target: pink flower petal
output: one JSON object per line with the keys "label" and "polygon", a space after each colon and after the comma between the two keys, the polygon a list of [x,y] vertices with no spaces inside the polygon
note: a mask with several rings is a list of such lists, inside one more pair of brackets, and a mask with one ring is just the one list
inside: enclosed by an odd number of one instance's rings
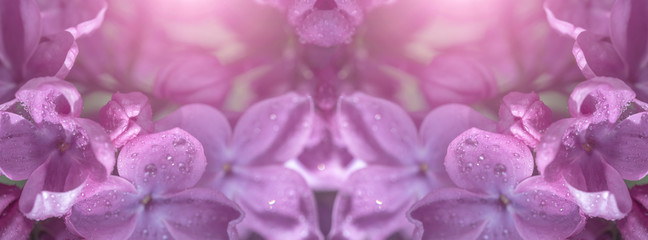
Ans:
{"label": "pink flower petal", "polygon": [[87,179],[88,174],[77,167],[73,168],[69,161],[65,161],[52,157],[35,170],[25,184],[19,203],[20,210],[30,219],[41,220],[52,217],[58,217],[67,213],[74,203],[76,199],[80,194]]}
{"label": "pink flower petal", "polygon": [[483,63],[471,58],[459,55],[448,54],[435,57],[428,67],[417,73],[421,87],[431,105],[436,105],[450,103],[471,103],[494,96],[497,91],[497,83],[493,74]]}
{"label": "pink flower petal", "polygon": [[156,131],[163,131],[177,127],[186,131],[200,141],[204,149],[207,162],[207,166],[199,185],[212,185],[216,177],[224,172],[223,165],[227,163],[232,164],[228,161],[239,159],[230,159],[227,153],[230,151],[228,144],[232,134],[228,121],[222,113],[210,106],[198,104],[190,104],[182,107],[155,123]]}
{"label": "pink flower petal", "polygon": [[630,190],[632,196],[635,201],[633,203],[633,207],[627,217],[618,221],[617,222],[618,227],[624,239],[635,240],[644,239],[648,238],[648,216],[646,215],[648,202],[648,188],[647,184],[642,186],[636,186]]}
{"label": "pink flower petal", "polygon": [[[407,214],[408,218],[416,225],[415,239],[476,239],[483,233],[498,232],[505,232],[508,238],[513,239],[520,238],[517,233],[512,222],[500,222],[499,220],[503,218],[501,215],[507,212],[500,211],[490,202],[484,201],[484,196],[461,189],[450,188],[435,191],[413,205]],[[494,222],[489,220],[494,218]]]}
{"label": "pink flower petal", "polygon": [[539,142],[544,132],[551,123],[551,109],[544,104],[536,93],[530,93],[526,94],[517,92],[511,92],[504,97],[500,106],[498,128],[499,132],[511,135],[522,141],[530,147],[535,148]]}
{"label": "pink flower petal", "polygon": [[548,180],[553,182],[560,178],[560,173],[570,161],[576,157],[580,156],[581,152],[571,151],[574,147],[582,147],[580,146],[573,146],[577,143],[574,139],[578,132],[577,126],[579,126],[579,120],[572,118],[555,121],[549,128],[548,128],[536,150],[536,164],[539,172]]}
{"label": "pink flower petal", "polygon": [[148,133],[153,131],[152,110],[147,97],[143,94],[139,92],[125,93],[116,92],[111,99],[99,112],[100,123],[106,130],[109,134],[112,141],[118,149],[129,141],[141,134]]}
{"label": "pink flower petal", "polygon": [[624,65],[624,63],[610,42],[602,36],[597,35],[587,31],[586,31],[579,34],[574,45],[573,53],[577,61],[578,66],[587,78],[591,78],[597,76],[624,78],[627,76],[627,70]]}
{"label": "pink flower petal", "polygon": [[478,192],[489,193],[497,195],[512,191],[514,186],[524,179],[532,175],[534,166],[533,162],[533,158],[530,151],[526,145],[512,137],[480,130],[475,128],[471,128],[460,135],[450,143],[444,163],[449,176],[459,187]]}
{"label": "pink flower petal", "polygon": [[141,136],[134,139],[127,143],[122,149],[119,155],[117,163],[118,172],[121,176],[134,183],[137,188],[154,193],[172,193],[186,189],[195,185],[202,176],[206,165],[206,161],[203,148],[199,141],[188,133],[178,128],[175,128],[167,131]]}
{"label": "pink flower petal", "polygon": [[323,239],[318,226],[317,211],[313,194],[303,178],[292,170],[276,166],[269,166],[265,167],[250,167],[243,169],[232,168],[233,177],[222,191],[237,203],[246,214],[242,222],[237,226],[243,236],[247,233],[253,231],[268,239]]}
{"label": "pink flower petal", "polygon": [[4,240],[19,239],[28,239],[34,223],[30,220],[24,217],[22,213],[19,211],[18,202],[18,198],[21,190],[14,186],[0,185],[0,207],[0,228],[0,239]]}
{"label": "pink flower petal", "polygon": [[243,218],[243,212],[231,201],[218,191],[203,189],[190,189],[170,196],[163,200],[160,206],[156,206],[156,210],[162,215],[163,220],[171,236],[176,239],[232,239],[236,238],[236,232],[235,225],[239,223]]}
{"label": "pink flower petal", "polygon": [[43,36],[51,35],[63,31],[67,31],[71,33],[75,39],[92,32],[100,27],[103,22],[104,15],[108,6],[105,0],[38,0],[39,6],[41,10],[41,16],[43,20]]}
{"label": "pink flower petal", "polygon": [[3,149],[3,154],[0,155],[0,169],[3,175],[13,180],[23,180],[28,178],[33,171],[45,161],[43,158],[45,146],[39,146],[43,140],[43,136],[39,136],[37,128],[32,123],[20,116],[9,112],[0,112],[0,134],[2,141],[0,141],[0,148]]}
{"label": "pink flower petal", "polygon": [[230,88],[230,81],[233,77],[226,67],[224,67],[216,57],[209,55],[201,55],[195,54],[180,57],[176,60],[162,67],[156,77],[154,85],[154,92],[156,96],[166,99],[181,103],[203,103],[213,105],[220,105],[225,99]]}
{"label": "pink flower petal", "polygon": [[314,44],[319,46],[328,47],[337,45],[350,43],[355,32],[355,26],[351,20],[340,11],[334,10],[315,10],[310,13],[305,15],[296,27],[296,31],[300,38],[300,42],[304,44]]}
{"label": "pink flower petal", "polygon": [[564,239],[582,230],[585,224],[585,216],[581,213],[580,209],[571,199],[567,194],[567,189],[559,190],[559,186],[553,186],[545,182],[541,176],[534,176],[523,181],[516,187],[515,196],[510,199],[514,204],[515,212],[515,224],[518,231],[526,240],[537,236],[541,236],[553,239]]}
{"label": "pink flower petal", "polygon": [[39,77],[53,76],[62,79],[66,77],[73,65],[78,53],[78,49],[74,37],[68,32],[60,32],[60,33],[42,38],[36,50],[25,66],[25,79],[29,79]]}
{"label": "pink flower petal", "polygon": [[594,32],[598,34],[607,34],[609,30],[610,10],[614,2],[611,0],[550,0],[545,2],[544,8],[550,25],[555,29],[562,33],[570,36],[575,39],[579,33],[586,30]]}
{"label": "pink flower petal", "polygon": [[121,177],[112,176],[104,184],[103,189],[85,197],[83,200],[74,205],[70,211],[70,215],[66,217],[66,223],[70,231],[89,239],[127,239],[134,231],[138,217],[141,213],[137,213],[136,209],[141,206],[140,200],[137,196],[137,191],[131,183]]}
{"label": "pink flower petal", "polygon": [[234,129],[232,144],[236,158],[237,164],[251,164],[258,165],[283,162],[295,157],[301,152],[311,133],[314,115],[313,104],[311,98],[300,96],[295,93],[290,93],[281,96],[262,101],[250,107],[238,121]]}
{"label": "pink flower petal", "polygon": [[27,0],[23,1],[10,1],[3,4],[3,8],[0,11],[0,25],[2,28],[3,34],[0,41],[3,45],[0,49],[0,54],[6,57],[12,67],[13,77],[20,79],[22,78],[22,67],[28,60],[35,50],[41,38],[41,21],[39,8],[34,0]]}
{"label": "pink flower petal", "polygon": [[632,202],[627,187],[618,172],[602,160],[604,159],[591,158],[576,161],[566,167],[566,173],[563,174],[570,191],[575,201],[581,208],[584,213],[592,217],[599,217],[611,220],[621,219],[629,213],[632,207]]}
{"label": "pink flower petal", "polygon": [[495,122],[485,117],[480,113],[465,105],[453,104],[447,104],[439,107],[430,112],[423,121],[420,128],[420,137],[423,146],[421,150],[424,152],[426,163],[430,169],[440,171],[443,175],[447,175],[443,162],[445,158],[448,146],[458,135],[471,128],[477,128],[488,131],[495,131]]}
{"label": "pink flower petal", "polygon": [[402,108],[391,102],[378,98],[373,97],[360,93],[356,93],[347,97],[342,97],[339,102],[338,107],[337,118],[340,134],[350,152],[356,157],[368,162],[377,162],[387,164],[405,164],[415,162],[415,150],[418,144],[417,141],[418,138],[416,128],[412,120]]}
{"label": "pink flower petal", "polygon": [[44,121],[59,122],[61,117],[80,117],[83,107],[83,103],[80,94],[72,84],[57,78],[49,77],[38,78],[33,79],[23,85],[16,93],[16,97],[25,107],[30,114],[32,119],[37,123]]}
{"label": "pink flower petal", "polygon": [[568,104],[570,113],[572,117],[587,117],[592,119],[592,122],[597,122],[605,120],[612,122],[616,122],[626,107],[628,103],[635,99],[636,95],[632,89],[619,79],[604,77],[598,77],[580,83],[575,88],[571,94]]}
{"label": "pink flower petal", "polygon": [[648,173],[648,161],[645,159],[648,154],[648,113],[640,113],[631,116],[623,120],[614,130],[614,138],[608,140],[608,142],[617,144],[604,145],[600,147],[608,151],[607,157],[605,159],[607,163],[620,173],[621,177],[628,180],[637,181],[645,177]]}
{"label": "pink flower petal", "polygon": [[406,235],[411,233],[414,227],[407,220],[404,215],[411,205],[422,196],[428,193],[430,187],[420,169],[413,167],[408,168],[396,167],[370,166],[353,173],[343,185],[337,194],[333,212],[333,224],[330,236],[335,239],[384,239],[396,232],[402,231]]}
{"label": "pink flower petal", "polygon": [[620,0],[615,2],[611,12],[610,37],[615,48],[628,66],[628,71],[633,74],[645,66],[645,63],[641,64],[648,56],[646,52],[648,49],[648,4],[643,1]]}

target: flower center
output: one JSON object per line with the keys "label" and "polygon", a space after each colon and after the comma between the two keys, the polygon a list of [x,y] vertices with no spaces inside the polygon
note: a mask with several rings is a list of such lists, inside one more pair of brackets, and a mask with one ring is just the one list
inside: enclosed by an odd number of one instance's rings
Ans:
{"label": "flower center", "polygon": [[225,173],[230,172],[232,167],[230,163],[224,163],[222,166],[223,170]]}
{"label": "flower center", "polygon": [[146,205],[151,201],[151,195],[146,195],[141,201],[140,200],[141,204]]}
{"label": "flower center", "polygon": [[502,195],[504,194],[500,195],[499,199],[502,204],[506,206],[506,205],[510,204],[510,200],[504,195]]}
{"label": "flower center", "polygon": [[63,153],[70,148],[70,145],[65,142],[61,142],[58,146],[59,151],[62,153]]}
{"label": "flower center", "polygon": [[420,167],[421,172],[427,172],[429,168],[429,165],[426,163],[422,163],[421,162]]}
{"label": "flower center", "polygon": [[588,153],[590,153],[592,151],[593,147],[593,145],[591,143],[587,142],[583,144],[582,143],[581,148],[584,150]]}

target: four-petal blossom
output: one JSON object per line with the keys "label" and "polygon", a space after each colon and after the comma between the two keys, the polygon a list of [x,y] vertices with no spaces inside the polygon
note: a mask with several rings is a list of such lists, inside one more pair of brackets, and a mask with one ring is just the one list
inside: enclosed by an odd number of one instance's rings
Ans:
{"label": "four-petal blossom", "polygon": [[117,167],[120,177],[111,176],[108,181],[93,188],[92,194],[88,194],[73,206],[67,219],[67,224],[72,232],[89,239],[230,239],[236,236],[235,225],[244,216],[238,207],[221,193],[215,190],[195,187],[202,176],[207,163],[202,145],[193,137],[183,130],[175,128],[170,130],[138,137],[127,143],[120,152]]}
{"label": "four-petal blossom", "polygon": [[206,171],[198,185],[219,189],[239,205],[246,215],[242,222],[236,226],[244,237],[254,232],[268,239],[323,239],[318,228],[317,212],[314,196],[304,179],[296,172],[281,165],[288,160],[297,157],[311,134],[314,115],[312,99],[302,96],[290,93],[257,103],[249,108],[237,122],[233,130],[223,115],[217,109],[204,105],[186,105],[156,123],[156,131],[178,127],[192,134],[205,146],[207,161]]}
{"label": "four-petal blossom", "polygon": [[446,148],[455,136],[472,127],[477,127],[489,130],[495,130],[495,123],[468,107],[461,105],[444,105],[434,110],[426,116],[418,132],[410,116],[394,103],[359,93],[341,98],[338,105],[338,122],[342,139],[353,155],[370,165],[352,174],[338,192],[333,214],[333,227],[330,236],[335,239],[361,239],[365,238],[376,239],[385,238],[396,232],[401,232],[406,235],[410,234],[413,226],[406,220],[405,213],[412,204],[433,189],[453,185],[444,170],[443,163]]}
{"label": "four-petal blossom", "polygon": [[84,186],[89,181],[104,181],[114,167],[114,149],[103,128],[97,123],[87,119],[79,118],[82,104],[78,93],[70,83],[54,78],[36,78],[25,84],[16,94],[16,99],[3,105],[0,114],[0,146],[4,151],[0,159],[0,170],[11,180],[27,180],[19,202],[20,209],[28,218],[40,220],[50,217],[65,215]]}
{"label": "four-petal blossom", "polygon": [[533,158],[527,146],[515,138],[473,128],[466,131],[453,140],[448,148],[444,163],[448,174],[457,187],[440,189],[432,192],[414,205],[408,213],[410,220],[416,224],[416,238],[421,239],[498,239],[532,239],[539,235],[549,239],[564,239],[581,230],[585,223],[585,217],[581,213],[578,206],[571,201],[565,190],[547,183],[539,176],[531,176],[534,168]]}

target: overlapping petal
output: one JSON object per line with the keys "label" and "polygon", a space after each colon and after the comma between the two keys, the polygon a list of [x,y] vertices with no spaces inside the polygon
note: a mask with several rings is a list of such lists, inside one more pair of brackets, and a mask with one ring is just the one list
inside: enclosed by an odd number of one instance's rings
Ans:
{"label": "overlapping petal", "polygon": [[500,192],[509,192],[518,183],[532,174],[534,167],[533,162],[533,158],[530,151],[526,145],[512,137],[480,130],[475,128],[471,128],[460,135],[450,143],[444,163],[449,176],[457,186],[477,192],[500,194]]}
{"label": "overlapping petal", "polygon": [[145,134],[153,131],[152,110],[147,97],[140,92],[124,93],[117,92],[113,95],[111,100],[100,110],[99,115],[100,123],[107,131],[115,147],[120,148],[129,141],[141,134]]}
{"label": "overlapping petal", "polygon": [[337,118],[341,138],[342,138],[350,152],[355,156],[367,162],[373,162],[394,165],[405,164],[413,162],[418,139],[416,128],[411,118],[400,107],[395,104],[385,100],[372,97],[361,93],[357,93],[346,97],[343,97],[339,100],[337,112]]}
{"label": "overlapping petal", "polygon": [[306,183],[300,175],[292,170],[277,166],[258,166],[260,167],[232,168],[233,175],[222,191],[236,202],[247,215],[238,226],[241,232],[247,234],[254,232],[268,239],[323,239],[318,226],[317,212],[313,194]]}
{"label": "overlapping petal", "polygon": [[204,148],[207,164],[200,185],[205,184],[212,184],[216,177],[224,173],[223,164],[231,164],[232,159],[230,145],[229,146],[232,131],[226,118],[217,110],[209,106],[197,104],[191,104],[182,107],[155,123],[156,131],[165,131],[176,127],[185,130],[201,142]]}
{"label": "overlapping petal", "polygon": [[[486,207],[489,203],[482,200],[484,196],[461,189],[452,188],[437,190],[434,194],[430,194],[421,200],[414,204],[407,214],[410,220],[416,224],[415,239],[477,239],[484,231],[495,230],[492,228],[500,228],[503,226],[498,226],[501,212],[496,209]],[[502,232],[506,232],[511,239],[520,238],[514,230],[496,229]],[[505,226],[513,227],[512,223],[508,222]],[[493,218],[494,222],[488,221]]]}
{"label": "overlapping petal", "polygon": [[635,240],[641,239],[645,239],[648,235],[648,216],[645,214],[647,210],[648,198],[648,188],[645,184],[644,186],[636,186],[632,189],[630,191],[633,198],[633,207],[628,216],[616,222],[622,235],[624,239]]}
{"label": "overlapping petal", "polygon": [[406,236],[411,233],[412,227],[405,217],[405,213],[414,202],[428,192],[429,185],[423,177],[425,173],[415,166],[407,168],[397,168],[381,166],[370,166],[353,173],[338,192],[333,211],[333,227],[330,234],[331,239],[385,239],[395,232],[401,232]]}
{"label": "overlapping petal", "polygon": [[175,128],[170,130],[153,134],[146,135],[135,138],[122,148],[118,158],[117,167],[119,175],[133,182],[138,188],[155,193],[170,193],[189,188],[195,185],[202,176],[205,170],[206,162],[203,147],[198,140],[185,131]]}
{"label": "overlapping petal", "polygon": [[6,240],[15,239],[24,239],[28,238],[34,223],[23,216],[18,207],[18,198],[20,195],[20,189],[14,186],[0,185],[0,193],[2,194],[0,197],[0,239]]}
{"label": "overlapping petal", "polygon": [[532,148],[536,147],[545,131],[551,123],[551,109],[544,104],[536,93],[530,93],[526,94],[517,92],[513,92],[508,94],[503,98],[503,102],[500,106],[498,128],[499,131],[513,136],[522,141]]}
{"label": "overlapping petal", "polygon": [[62,117],[71,117],[73,118],[80,117],[83,107],[83,102],[80,94],[72,84],[57,78],[48,77],[33,79],[24,84],[16,93],[16,99],[23,105],[34,121],[38,123],[43,121],[47,121],[55,123],[60,122]]}
{"label": "overlapping petal", "polygon": [[237,122],[234,128],[231,142],[233,150],[233,154],[236,155],[238,164],[250,164],[259,165],[284,162],[298,155],[307,141],[311,133],[314,115],[313,103],[310,97],[301,96],[295,93],[291,93],[266,100],[258,103],[250,107]]}
{"label": "overlapping petal", "polygon": [[616,122],[627,107],[628,104],[635,99],[636,95],[633,90],[619,79],[603,77],[598,77],[583,82],[577,85],[570,96],[568,105],[570,113],[572,117],[586,117],[590,118],[592,122],[597,122],[606,120],[610,122]]}

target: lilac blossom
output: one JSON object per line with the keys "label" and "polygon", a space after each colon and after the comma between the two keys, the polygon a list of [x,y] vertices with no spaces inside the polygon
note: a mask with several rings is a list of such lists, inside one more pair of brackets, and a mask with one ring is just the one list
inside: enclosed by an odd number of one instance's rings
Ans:
{"label": "lilac blossom", "polygon": [[116,148],[120,148],[129,141],[141,134],[146,134],[153,131],[152,110],[147,97],[143,94],[139,92],[125,93],[118,92],[113,95],[111,100],[99,112],[100,123],[106,130]]}
{"label": "lilac blossom", "polygon": [[579,84],[571,95],[570,110],[573,118],[563,119],[552,124],[546,132],[537,150],[537,168],[548,181],[554,182],[563,178],[575,200],[587,215],[612,220],[621,219],[632,209],[632,200],[623,179],[638,181],[648,174],[648,163],[642,159],[646,154],[648,113],[642,112],[633,114],[623,119],[619,117],[630,102],[634,100],[634,93],[618,79],[596,78]]}
{"label": "lilac blossom", "polygon": [[541,236],[553,239],[563,239],[581,230],[585,222],[585,217],[567,195],[565,189],[547,183],[539,176],[532,176],[534,165],[532,156],[527,146],[515,138],[472,128],[462,133],[450,143],[444,163],[447,174],[457,186],[433,191],[414,205],[408,213],[410,220],[416,224],[416,239],[477,239],[527,239]]}
{"label": "lilac blossom", "polygon": [[[443,168],[443,160],[447,146],[456,135],[472,127],[477,127],[489,130],[495,130],[495,123],[466,106],[460,105],[446,105],[438,108],[428,114],[418,131],[411,118],[398,106],[391,102],[358,93],[341,98],[338,107],[338,118],[341,136],[352,154],[370,165],[353,173],[339,190],[333,212],[333,228],[330,235],[334,239],[359,239],[363,238],[380,239],[385,238],[396,232],[402,231],[405,236],[410,235],[413,226],[406,220],[405,213],[413,203],[434,189],[453,185]],[[446,117],[453,114],[452,120]]]}
{"label": "lilac blossom", "polygon": [[223,239],[236,237],[234,226],[242,218],[243,214],[236,205],[219,192],[215,190],[196,187],[196,183],[201,179],[207,164],[203,148],[199,141],[184,131],[176,128],[170,130],[138,137],[128,142],[121,151],[117,163],[117,169],[120,176],[113,176],[104,184],[92,189],[93,194],[88,194],[74,205],[66,219],[70,230],[85,238],[97,239]]}
{"label": "lilac blossom", "polygon": [[20,86],[32,78],[49,76],[63,78],[68,74],[78,53],[78,49],[75,40],[80,37],[91,32],[100,26],[106,7],[105,2],[101,0],[81,1],[63,1],[59,0],[49,1],[22,0],[20,1],[3,1],[3,6],[0,12],[0,22],[2,26],[0,54],[1,63],[0,74],[0,102],[7,101]]}
{"label": "lilac blossom", "polygon": [[313,44],[328,47],[340,44],[349,43],[356,31],[356,27],[362,22],[366,12],[379,5],[395,2],[395,0],[373,0],[369,1],[355,0],[305,0],[292,2],[288,1],[264,0],[259,2],[275,6],[285,12],[290,22],[299,36],[300,40],[303,44]]}
{"label": "lilac blossom", "polygon": [[19,201],[20,210],[29,218],[38,220],[66,214],[85,184],[93,181],[98,182],[105,180],[112,170],[115,161],[114,150],[109,138],[99,124],[87,119],[79,118],[82,104],[79,93],[70,83],[54,78],[38,78],[28,81],[16,94],[16,99],[3,105],[0,114],[0,133],[3,139],[0,143],[4,152],[0,161],[0,171],[11,180],[27,180]]}
{"label": "lilac blossom", "polygon": [[283,163],[299,154],[310,136],[313,122],[313,106],[310,98],[291,93],[263,101],[250,107],[236,123],[232,130],[222,113],[206,105],[186,105],[156,123],[156,131],[178,127],[191,133],[205,146],[207,162],[205,173],[197,185],[215,188],[221,191],[240,206],[247,215],[237,227],[243,237],[254,232],[268,239],[322,239],[322,235],[318,228],[317,215],[313,194],[305,181],[297,172],[283,167]]}
{"label": "lilac blossom", "polygon": [[545,7],[549,21],[555,29],[574,38],[575,42],[573,52],[578,64],[586,78],[591,78],[597,76],[613,77],[622,79],[635,89],[642,100],[646,98],[648,73],[645,69],[648,61],[648,33],[646,29],[648,12],[648,5],[644,1],[624,0],[616,1],[548,1]]}
{"label": "lilac blossom", "polygon": [[526,94],[517,92],[512,92],[503,97],[502,103],[499,109],[499,119],[497,128],[499,133],[505,133],[513,136],[520,140],[530,147],[535,148],[539,142],[545,130],[551,123],[551,109],[544,104],[536,93],[530,93]]}

